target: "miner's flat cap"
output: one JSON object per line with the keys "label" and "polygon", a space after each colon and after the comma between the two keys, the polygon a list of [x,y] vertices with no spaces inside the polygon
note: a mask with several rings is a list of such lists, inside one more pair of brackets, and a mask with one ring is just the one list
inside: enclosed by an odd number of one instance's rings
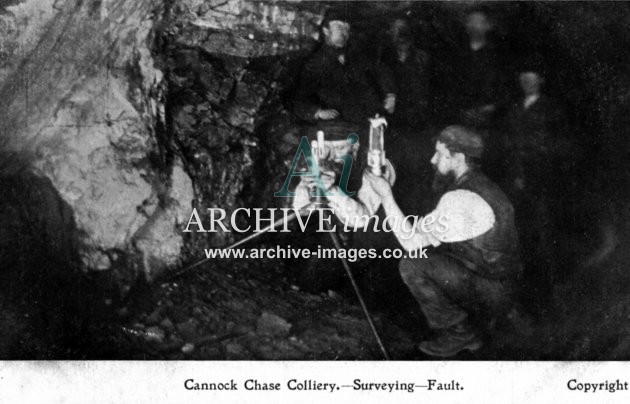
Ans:
{"label": "miner's flat cap", "polygon": [[481,158],[484,150],[484,143],[482,137],[470,129],[457,125],[453,125],[444,129],[434,140],[443,143],[452,152],[458,152],[474,158]]}

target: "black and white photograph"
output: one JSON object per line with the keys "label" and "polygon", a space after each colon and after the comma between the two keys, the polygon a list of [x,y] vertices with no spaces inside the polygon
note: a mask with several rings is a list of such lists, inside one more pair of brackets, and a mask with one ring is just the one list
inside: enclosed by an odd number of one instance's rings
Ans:
{"label": "black and white photograph", "polygon": [[[630,303],[628,182],[630,177],[630,2],[500,1],[0,0],[0,361],[116,361],[124,370],[126,361],[185,363],[321,362],[627,361],[630,357]],[[297,378],[294,389],[335,390],[336,385]],[[589,391],[592,381],[566,378],[562,389]],[[180,383],[182,391],[204,389],[193,375]],[[417,380],[415,386],[433,390],[439,381]],[[273,383],[249,382],[251,386],[274,390]],[[628,390],[620,373],[614,390]]]}

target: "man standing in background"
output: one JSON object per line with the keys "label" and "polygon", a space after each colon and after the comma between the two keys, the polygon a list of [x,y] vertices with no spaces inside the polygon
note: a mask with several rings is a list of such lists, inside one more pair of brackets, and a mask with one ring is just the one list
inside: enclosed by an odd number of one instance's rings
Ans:
{"label": "man standing in background", "polygon": [[[348,129],[348,133],[355,132],[361,136],[368,126],[368,119],[378,113],[392,114],[395,110],[396,98],[396,90],[392,78],[383,70],[379,69],[375,60],[370,61],[365,57],[354,52],[348,45],[351,29],[349,16],[342,11],[329,10],[322,24],[323,44],[307,61],[300,77],[294,108],[295,115],[302,120],[315,125],[326,133],[328,128],[342,127]],[[361,144],[367,144],[366,139],[361,139]]]}

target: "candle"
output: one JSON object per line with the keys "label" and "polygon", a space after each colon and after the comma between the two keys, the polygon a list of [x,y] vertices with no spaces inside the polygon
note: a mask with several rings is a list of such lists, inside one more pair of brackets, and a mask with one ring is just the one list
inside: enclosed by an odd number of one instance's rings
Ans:
{"label": "candle", "polygon": [[324,146],[325,142],[324,133],[323,131],[317,131],[317,142],[318,146],[319,146],[317,150],[318,154],[318,157],[322,159],[324,158]]}

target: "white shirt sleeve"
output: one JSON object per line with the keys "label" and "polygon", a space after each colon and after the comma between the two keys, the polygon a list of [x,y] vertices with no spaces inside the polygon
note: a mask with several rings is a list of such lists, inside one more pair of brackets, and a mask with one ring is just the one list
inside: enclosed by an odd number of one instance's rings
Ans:
{"label": "white shirt sleeve", "polygon": [[[328,197],[329,205],[334,211],[335,215],[337,215],[343,223],[350,223],[362,224],[365,218],[374,215],[377,211],[381,204],[381,198],[368,183],[363,182],[357,194],[357,199],[342,195],[338,188],[333,188],[334,195]],[[389,160],[386,160],[387,169],[386,172],[388,173],[387,180],[393,186],[396,176],[394,167]]]}
{"label": "white shirt sleeve", "polygon": [[493,211],[489,204],[476,193],[466,190],[457,190],[448,192],[441,197],[435,210],[429,214],[443,225],[434,226],[430,232],[435,238],[441,242],[446,243],[458,242],[468,240],[480,236],[492,228],[495,223],[495,216]]}

